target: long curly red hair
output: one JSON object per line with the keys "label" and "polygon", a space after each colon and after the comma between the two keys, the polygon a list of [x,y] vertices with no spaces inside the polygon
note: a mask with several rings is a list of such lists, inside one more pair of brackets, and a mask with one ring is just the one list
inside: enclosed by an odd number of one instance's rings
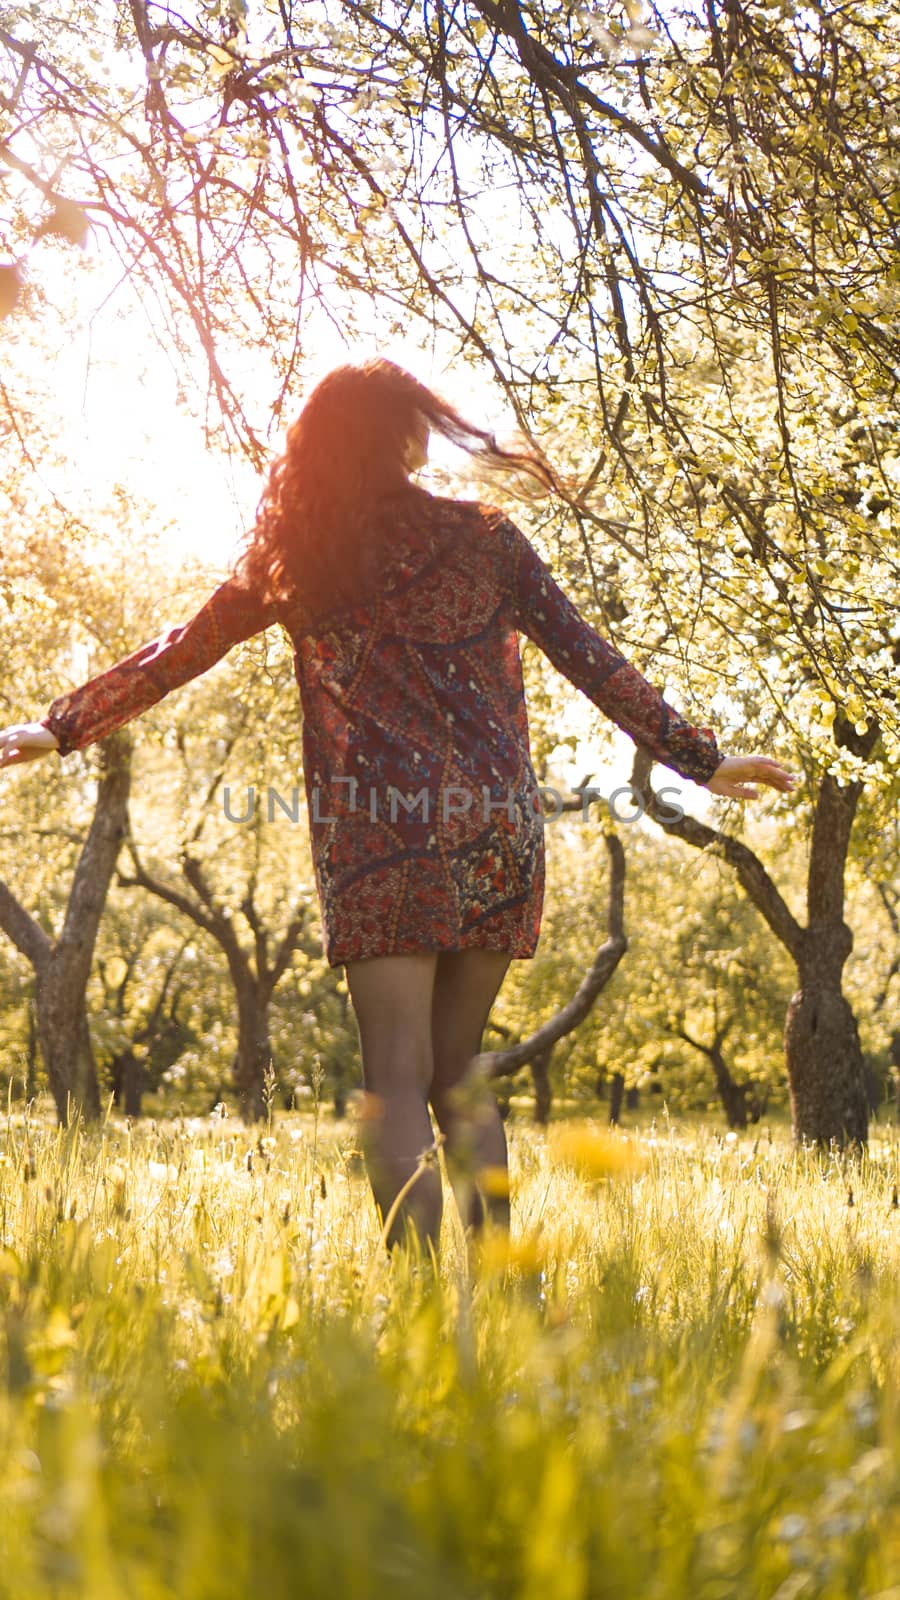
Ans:
{"label": "long curly red hair", "polygon": [[383,548],[390,535],[390,519],[379,514],[387,501],[398,496],[412,501],[425,493],[409,481],[407,459],[410,444],[427,427],[495,466],[523,470],[548,488],[557,487],[553,471],[532,451],[504,451],[490,432],[465,420],[455,409],[394,363],[380,358],[361,365],[345,365],[331,371],[313,390],[287,434],[285,451],[272,465],[240,568],[253,585],[270,598],[300,597],[311,616],[324,616],[369,598],[376,591]]}

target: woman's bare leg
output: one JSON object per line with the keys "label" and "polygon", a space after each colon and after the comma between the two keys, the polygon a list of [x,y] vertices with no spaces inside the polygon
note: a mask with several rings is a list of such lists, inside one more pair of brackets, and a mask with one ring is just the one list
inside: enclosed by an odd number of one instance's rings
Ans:
{"label": "woman's bare leg", "polygon": [[[446,1141],[445,1151],[464,1226],[480,1229],[487,1215],[505,1227],[509,1224],[507,1144],[503,1124],[492,1087],[467,1076],[472,1058],[480,1052],[485,1025],[511,958],[505,953],[474,949],[439,954],[432,1006],[432,1052],[434,1069],[429,1100]],[[482,1195],[476,1186],[478,1173],[491,1168],[490,1194]]]}
{"label": "woman's bare leg", "polygon": [[[346,964],[348,986],[358,1025],[365,1087],[367,1093],[364,1138],[366,1162],[375,1200],[385,1220],[400,1190],[416,1170],[422,1153],[435,1143],[427,1101],[432,1075],[431,1028],[433,988],[438,955],[432,953],[371,958]],[[388,1236],[389,1247],[404,1240],[407,1220],[412,1222],[424,1244],[430,1241],[437,1252],[442,1210],[441,1177],[436,1164],[423,1169],[400,1208]]]}

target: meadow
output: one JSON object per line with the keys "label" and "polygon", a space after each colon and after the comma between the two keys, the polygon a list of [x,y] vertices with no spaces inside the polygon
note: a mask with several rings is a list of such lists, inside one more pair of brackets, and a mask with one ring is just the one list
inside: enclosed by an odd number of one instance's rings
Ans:
{"label": "meadow", "polygon": [[469,1249],[448,1200],[438,1273],[411,1252],[384,1252],[352,1125],[308,1113],[286,1115],[260,1134],[220,1116],[61,1130],[33,1114],[8,1114],[0,1149],[0,1595],[108,1600],[242,1600],[253,1594],[309,1600],[631,1600],[900,1600],[900,1352],[897,1331],[900,1224],[898,1143],[884,1127],[862,1163],[793,1149],[781,1132],[735,1137],[665,1121],[628,1135],[594,1124],[510,1125],[514,1230]]}

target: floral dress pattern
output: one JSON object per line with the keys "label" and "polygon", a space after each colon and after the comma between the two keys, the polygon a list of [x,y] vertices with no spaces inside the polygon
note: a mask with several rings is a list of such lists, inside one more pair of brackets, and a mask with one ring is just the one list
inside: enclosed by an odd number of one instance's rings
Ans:
{"label": "floral dress pattern", "polygon": [[502,513],[474,504],[420,494],[393,507],[383,585],[373,600],[313,629],[300,600],[265,603],[235,576],[223,583],[190,621],[170,630],[93,680],[54,701],[44,721],[57,737],[62,755],[100,739],[207,669],[234,645],[279,621],[291,637],[303,713],[304,778],[327,961],[332,965],[385,954],[487,948],[529,958],[538,944],[544,887],[544,826],[539,788],[531,761],[518,633],[536,641],[556,667],[620,727],[678,774],[703,784],[722,760],[712,730],[693,726],[609,643],[585,622],[524,535]]}

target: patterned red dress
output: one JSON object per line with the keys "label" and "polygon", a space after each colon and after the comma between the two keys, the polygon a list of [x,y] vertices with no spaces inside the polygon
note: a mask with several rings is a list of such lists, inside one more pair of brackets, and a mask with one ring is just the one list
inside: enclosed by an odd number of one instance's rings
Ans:
{"label": "patterned red dress", "polygon": [[390,519],[383,588],[372,601],[313,629],[301,601],[265,603],[235,576],[224,583],[187,624],[173,628],[100,676],[54,701],[45,720],[64,754],[95,742],[207,669],[238,642],[279,621],[291,637],[303,712],[304,778],[327,961],[335,966],[368,956],[484,947],[522,958],[535,954],[545,885],[542,805],[532,765],[517,631],[536,641],[556,667],[626,732],[677,773],[701,783],[709,780],[722,758],[711,730],[693,727],[604,639],[583,620],[523,534],[502,513],[471,503],[440,499],[421,493],[381,506]]}

